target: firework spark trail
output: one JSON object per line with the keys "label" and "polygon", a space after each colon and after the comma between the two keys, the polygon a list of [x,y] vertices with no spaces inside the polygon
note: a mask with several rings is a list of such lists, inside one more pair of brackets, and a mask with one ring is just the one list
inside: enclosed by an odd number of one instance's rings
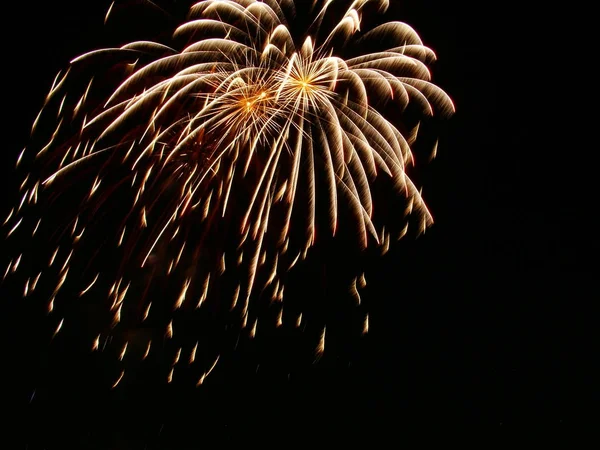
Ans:
{"label": "firework spark trail", "polygon": [[[290,26],[297,14],[294,0],[204,0],[191,7],[188,21],[175,29],[172,46],[146,41],[133,42],[120,48],[96,50],[75,58],[67,71],[57,76],[31,134],[52,114],[57,122],[50,137],[29,161],[37,168],[21,183],[24,194],[18,208],[12,210],[5,221],[9,237],[24,228],[21,206],[41,204],[37,197],[65,189],[94,172],[72,221],[64,223],[72,239],[50,302],[52,311],[61,300],[58,292],[67,279],[73,252],[85,251],[83,231],[100,223],[97,217],[117,215],[113,242],[93,249],[94,254],[122,249],[122,261],[116,273],[105,275],[92,264],[84,285],[76,287],[79,296],[94,292],[108,279],[115,278],[108,295],[113,327],[119,326],[128,288],[136,275],[131,263],[143,268],[152,260],[154,269],[170,274],[177,286],[171,310],[197,309],[219,301],[225,288],[216,280],[236,271],[237,277],[229,299],[223,302],[243,327],[252,322],[250,336],[256,334],[260,298],[267,297],[282,302],[287,271],[306,258],[320,235],[336,236],[343,218],[357,228],[358,248],[376,244],[388,251],[390,234],[375,217],[372,187],[381,177],[389,179],[410,205],[407,211],[425,228],[432,220],[418,189],[405,172],[413,162],[411,146],[417,132],[404,134],[378,105],[393,103],[399,113],[414,104],[424,116],[451,114],[455,109],[449,97],[432,82],[428,66],[436,57],[408,24],[391,21],[364,32],[360,27],[365,6],[376,6],[381,13],[388,8],[388,0],[314,1],[310,25],[299,38]],[[108,59],[120,65],[124,78],[107,94],[98,91],[99,65]],[[386,44],[381,50],[344,59],[345,49],[371,42]],[[151,301],[144,293],[139,301],[140,321],[152,319]],[[164,318],[169,338],[173,338],[173,318]],[[82,81],[78,74],[91,67],[95,73]],[[145,292],[161,277],[147,276]],[[324,353],[324,326],[316,351]],[[341,17],[333,26],[325,26],[329,17]],[[201,372],[200,385],[215,366]],[[281,308],[276,325],[285,323]],[[26,296],[33,289],[28,280],[24,290]],[[361,304],[355,279],[353,294]],[[19,154],[18,165],[22,165],[27,152]],[[21,257],[7,269],[15,272]],[[369,327],[366,315],[362,332],[366,333]],[[298,326],[303,313],[296,312]],[[144,356],[151,350],[149,341]]]}

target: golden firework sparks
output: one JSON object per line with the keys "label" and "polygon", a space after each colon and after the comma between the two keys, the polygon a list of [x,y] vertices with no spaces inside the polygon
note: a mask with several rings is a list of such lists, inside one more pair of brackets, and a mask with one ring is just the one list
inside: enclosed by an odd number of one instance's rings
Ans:
{"label": "golden firework sparks", "polygon": [[[295,34],[292,26],[298,5],[292,0],[203,0],[191,7],[188,20],[173,31],[173,46],[149,41],[132,42],[119,48],[95,50],[73,59],[68,70],[58,73],[31,130],[38,147],[20,152],[16,166],[35,165],[20,184],[20,200],[4,220],[8,238],[23,231],[39,236],[42,217],[23,213],[27,206],[38,212],[57,191],[81,197],[65,217],[60,235],[71,237],[51,243],[53,252],[44,257],[50,268],[66,254],[48,305],[49,312],[68,302],[54,300],[60,288],[93,297],[96,283],[110,285],[107,305],[114,329],[131,320],[147,321],[152,302],[149,298],[165,277],[173,281],[177,291],[170,300],[171,314],[200,313],[219,303],[245,327],[251,315],[250,338],[256,337],[260,301],[284,303],[287,274],[303,263],[321,236],[337,237],[345,222],[357,230],[355,245],[362,249],[374,244],[387,253],[392,233],[374,212],[377,182],[388,181],[406,202],[406,214],[416,218],[416,230],[422,232],[433,222],[419,189],[406,173],[415,160],[412,147],[420,127],[399,125],[397,117],[410,106],[424,116],[447,115],[455,111],[451,98],[432,82],[429,65],[437,58],[409,25],[396,21],[363,30],[362,17],[368,4],[385,12],[389,0],[314,0],[307,29]],[[158,304],[153,310],[165,339],[173,339],[173,321]],[[350,291],[359,306],[363,303],[358,290],[367,286],[364,273],[352,280]],[[95,262],[117,255],[114,273],[107,275]],[[30,297],[42,272],[36,268],[37,277],[28,277],[22,294]],[[102,64],[114,60],[119,69],[103,78]],[[22,254],[12,258],[4,277],[18,269]],[[316,351],[319,357],[325,350],[325,329],[323,325]],[[88,236],[108,235],[110,243],[97,245]],[[276,328],[285,328],[282,303],[276,319]],[[294,328],[312,319],[297,312]],[[407,233],[408,223],[393,232],[399,239]],[[369,332],[369,315],[364,316],[362,333]],[[106,14],[105,22],[115,13],[113,1]],[[138,305],[137,283],[145,284]],[[70,189],[81,176],[80,189]],[[189,359],[196,360],[197,342]],[[217,359],[198,384],[214,369]],[[377,49],[360,54],[360,48]],[[99,334],[92,347],[98,350]],[[149,338],[144,360],[151,348]],[[127,343],[119,354],[123,360]],[[393,115],[385,105],[394,105]]]}

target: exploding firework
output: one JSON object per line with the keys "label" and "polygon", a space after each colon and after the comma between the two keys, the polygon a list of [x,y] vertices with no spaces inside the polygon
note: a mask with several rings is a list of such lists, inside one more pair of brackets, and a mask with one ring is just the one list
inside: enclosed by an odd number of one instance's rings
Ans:
{"label": "exploding firework", "polygon": [[[390,21],[364,31],[362,15],[386,11],[388,0],[313,1],[301,12],[293,0],[205,0],[192,5],[187,21],[175,29],[170,45],[145,41],[89,52],[73,60],[66,71],[58,75],[34,124],[30,146],[19,155],[18,164],[29,171],[21,185],[21,199],[5,221],[8,236],[40,241],[39,251],[49,251],[43,259],[20,253],[9,262],[5,277],[24,264],[30,273],[22,290],[25,297],[44,289],[45,308],[53,321],[53,338],[69,327],[75,306],[87,301],[98,330],[87,329],[90,350],[97,351],[112,347],[119,360],[148,358],[155,346],[165,351],[164,342],[174,342],[167,379],[171,383],[177,365],[195,366],[195,382],[200,385],[216,366],[220,353],[203,343],[223,325],[252,340],[264,325],[300,327],[310,318],[298,303],[287,307],[285,288],[290,271],[307,259],[312,250],[322,239],[344,239],[360,250],[375,245],[387,250],[392,232],[399,238],[406,232],[407,220],[396,230],[373,212],[379,184],[395,191],[418,230],[431,224],[431,217],[406,168],[413,162],[411,149],[418,127],[398,120],[408,110],[427,116],[453,113],[452,100],[430,81],[429,65],[436,57],[408,24]],[[112,339],[119,331],[146,325],[160,332]],[[318,357],[326,351],[327,329],[323,323],[313,346]],[[355,278],[350,289],[360,304],[359,289],[367,283],[362,275]],[[364,313],[360,332],[368,333],[369,317]],[[114,388],[128,375],[122,370],[114,377]]]}

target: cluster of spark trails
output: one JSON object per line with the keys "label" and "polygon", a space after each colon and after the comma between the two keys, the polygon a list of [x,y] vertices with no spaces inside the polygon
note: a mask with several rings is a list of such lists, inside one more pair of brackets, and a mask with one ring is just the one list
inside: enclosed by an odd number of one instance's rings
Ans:
{"label": "cluster of spark trails", "polygon": [[[425,229],[432,219],[405,168],[412,163],[411,146],[416,136],[416,128],[401,131],[378,105],[390,104],[400,112],[413,105],[425,116],[453,113],[452,100],[431,81],[427,65],[436,58],[410,26],[400,22],[389,22],[364,31],[360,24],[367,5],[374,12],[387,10],[388,0],[332,0],[301,3],[312,15],[307,27],[299,33],[292,28],[297,12],[294,0],[205,0],[192,5],[188,21],[174,30],[173,47],[145,40],[88,53],[73,60],[66,72],[58,75],[33,126],[31,147],[21,153],[17,164],[29,169],[21,185],[22,197],[5,222],[9,235],[24,241],[43,234],[37,253],[49,244],[47,259],[18,253],[7,266],[5,277],[25,263],[31,273],[23,286],[23,296],[32,296],[42,283],[48,292],[41,297],[54,324],[54,337],[69,327],[68,309],[86,300],[101,328],[89,332],[89,350],[100,351],[112,346],[118,359],[145,358],[166,341],[176,342],[167,376],[170,383],[180,367],[197,365],[194,381],[200,385],[219,361],[220,352],[210,352],[201,340],[177,340],[178,335],[190,336],[191,317],[203,318],[205,323],[223,321],[239,331],[238,339],[254,338],[263,326],[304,327],[302,305],[285,306],[284,293],[289,270],[303,261],[321,236],[352,236],[359,248],[375,245],[388,249],[391,233],[375,220],[372,186],[382,179],[390,181],[419,229]],[[119,329],[140,327],[148,322],[161,332],[129,341]],[[323,322],[313,345],[317,356],[325,352],[327,329]],[[367,45],[385,47],[374,52],[342,57]],[[350,287],[359,304],[358,290],[367,283],[362,275]],[[58,216],[64,226],[42,232],[47,215],[55,226]],[[114,376],[115,387],[128,375],[124,369]],[[362,333],[368,332],[368,313],[362,313]],[[277,312],[262,320],[265,305]],[[402,237],[407,227],[399,227],[393,237]]]}

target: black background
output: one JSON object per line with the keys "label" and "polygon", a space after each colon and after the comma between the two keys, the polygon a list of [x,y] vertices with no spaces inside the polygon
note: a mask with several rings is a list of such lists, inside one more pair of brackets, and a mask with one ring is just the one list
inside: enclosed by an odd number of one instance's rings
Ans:
{"label": "black background", "polygon": [[[437,223],[417,241],[403,242],[369,270],[375,301],[372,327],[377,329],[356,351],[351,368],[326,361],[307,369],[293,379],[251,372],[228,376],[193,393],[175,388],[149,392],[133,392],[126,397],[85,389],[86,380],[76,380],[71,390],[50,395],[52,406],[35,407],[31,400],[35,366],[21,350],[30,347],[15,339],[27,319],[4,316],[6,393],[17,393],[16,413],[3,402],[6,414],[18,420],[5,448],[91,448],[106,449],[201,448],[210,443],[352,443],[356,442],[402,444],[416,432],[423,440],[439,437],[443,430],[468,435],[483,430],[494,436],[507,430],[559,432],[596,423],[598,400],[594,304],[599,297],[592,279],[596,273],[593,251],[599,241],[592,234],[593,204],[582,201],[587,181],[578,167],[587,163],[576,137],[560,138],[578,114],[558,107],[556,99],[569,91],[557,87],[545,69],[560,38],[556,33],[549,41],[542,31],[543,13],[532,7],[530,12],[505,3],[475,7],[469,2],[415,1],[392,2],[394,17],[411,24],[439,57],[433,69],[434,81],[452,95],[458,113],[441,127],[438,157],[423,172],[424,195]],[[13,206],[14,158],[27,142],[29,128],[55,75],[73,57],[93,48],[121,44],[148,31],[134,18],[117,43],[102,24],[108,1],[77,2],[53,1],[37,5],[11,4],[4,13],[2,102],[4,111],[2,140],[3,212]],[[565,65],[548,64],[559,72],[566,72]],[[16,389],[22,380],[27,380],[26,389]],[[155,14],[156,24],[169,24]]]}

